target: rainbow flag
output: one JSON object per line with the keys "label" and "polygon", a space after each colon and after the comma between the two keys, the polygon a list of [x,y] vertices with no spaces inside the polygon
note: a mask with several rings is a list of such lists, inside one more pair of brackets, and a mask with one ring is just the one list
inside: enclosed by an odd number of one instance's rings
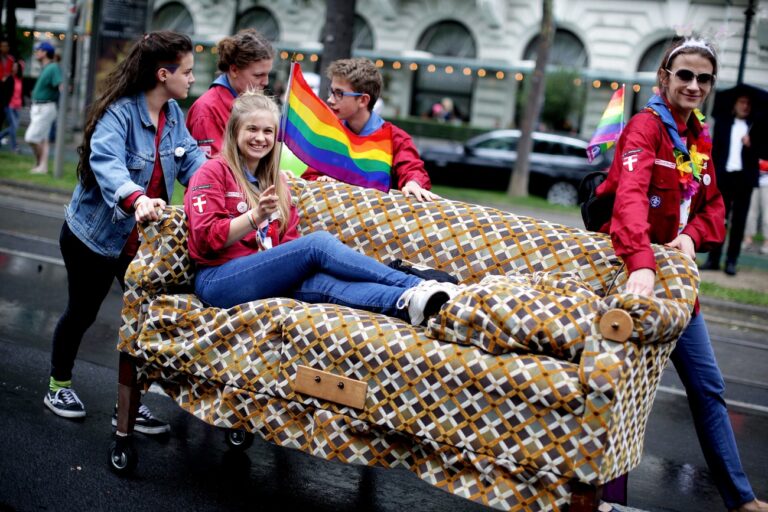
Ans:
{"label": "rainbow flag", "polygon": [[608,149],[616,143],[624,127],[624,95],[625,87],[623,84],[622,87],[616,90],[612,96],[610,101],[600,120],[592,137],[587,147],[587,156],[590,163],[601,153],[605,153]]}
{"label": "rainbow flag", "polygon": [[296,156],[308,166],[340,181],[364,187],[378,189],[386,192],[390,190],[390,173],[393,159],[391,127],[388,125],[370,135],[363,137],[357,135],[348,130],[324,102],[316,96],[303,77],[299,64],[294,62],[291,66],[288,94],[282,117],[278,140],[285,143]]}

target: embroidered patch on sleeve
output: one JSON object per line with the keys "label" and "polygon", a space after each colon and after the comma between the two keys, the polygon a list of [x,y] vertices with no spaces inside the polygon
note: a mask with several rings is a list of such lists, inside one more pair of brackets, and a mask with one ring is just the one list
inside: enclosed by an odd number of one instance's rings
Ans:
{"label": "embroidered patch on sleeve", "polygon": [[622,162],[624,167],[625,167],[628,172],[632,172],[635,170],[634,165],[638,160],[637,156],[633,155],[631,155],[623,158]]}
{"label": "embroidered patch on sleeve", "polygon": [[197,209],[198,213],[204,213],[204,208],[207,203],[205,199],[205,194],[194,195],[192,202],[192,205]]}

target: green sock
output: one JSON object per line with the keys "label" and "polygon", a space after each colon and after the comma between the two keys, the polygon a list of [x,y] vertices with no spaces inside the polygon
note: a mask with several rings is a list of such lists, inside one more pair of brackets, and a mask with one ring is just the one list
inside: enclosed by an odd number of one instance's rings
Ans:
{"label": "green sock", "polygon": [[49,389],[54,392],[55,392],[63,388],[70,388],[72,383],[72,379],[65,381],[59,381],[50,376]]}

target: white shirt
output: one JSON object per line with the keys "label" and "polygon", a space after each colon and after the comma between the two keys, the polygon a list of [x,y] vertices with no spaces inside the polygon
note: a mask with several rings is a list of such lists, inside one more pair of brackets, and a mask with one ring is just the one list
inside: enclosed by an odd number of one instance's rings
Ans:
{"label": "white shirt", "polygon": [[747,122],[743,119],[736,118],[733,122],[730,138],[730,148],[725,170],[728,172],[741,171],[743,168],[742,159],[743,137],[747,135],[749,128]]}

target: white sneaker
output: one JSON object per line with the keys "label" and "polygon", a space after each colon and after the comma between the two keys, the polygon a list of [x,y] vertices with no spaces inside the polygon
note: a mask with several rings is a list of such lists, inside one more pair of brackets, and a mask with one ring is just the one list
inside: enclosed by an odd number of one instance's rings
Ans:
{"label": "white sneaker", "polygon": [[406,290],[399,298],[396,305],[397,309],[403,309],[408,308],[408,313],[411,324],[416,326],[424,324],[426,319],[430,316],[438,312],[445,303],[459,293],[460,287],[451,283],[444,283],[431,280],[426,280],[421,282],[416,286]]}

